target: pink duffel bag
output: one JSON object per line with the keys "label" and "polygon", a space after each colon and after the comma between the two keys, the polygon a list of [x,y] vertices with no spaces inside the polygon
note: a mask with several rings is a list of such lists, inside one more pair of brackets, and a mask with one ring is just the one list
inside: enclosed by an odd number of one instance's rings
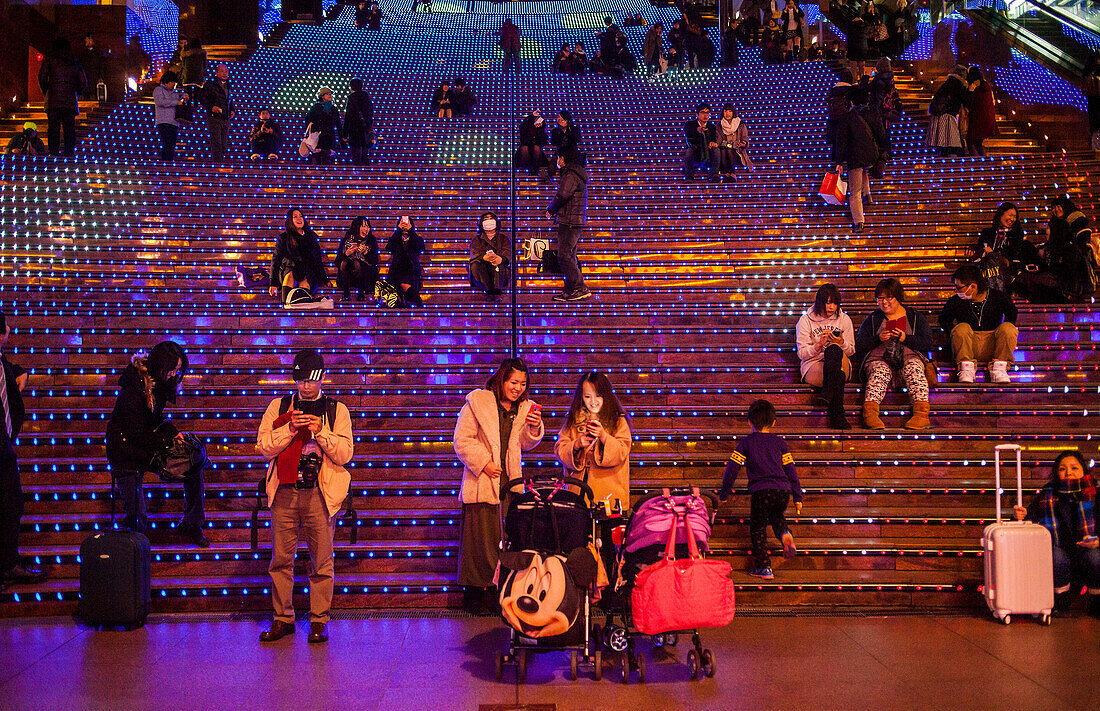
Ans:
{"label": "pink duffel bag", "polygon": [[675,559],[676,529],[686,525],[684,514],[679,514],[676,526],[671,527],[664,558],[642,570],[637,576],[631,598],[634,624],[641,633],[650,635],[673,631],[725,626],[733,619],[735,610],[735,590],[733,581],[729,577],[732,568],[729,562],[703,558],[692,535],[687,535],[690,557],[686,559]]}

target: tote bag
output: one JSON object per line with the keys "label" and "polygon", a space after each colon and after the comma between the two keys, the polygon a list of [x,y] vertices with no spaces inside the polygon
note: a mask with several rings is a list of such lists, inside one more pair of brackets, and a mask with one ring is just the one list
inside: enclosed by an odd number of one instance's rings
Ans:
{"label": "tote bag", "polygon": [[826,204],[833,205],[845,205],[848,183],[844,181],[839,173],[828,172],[825,176],[819,189],[819,194]]}

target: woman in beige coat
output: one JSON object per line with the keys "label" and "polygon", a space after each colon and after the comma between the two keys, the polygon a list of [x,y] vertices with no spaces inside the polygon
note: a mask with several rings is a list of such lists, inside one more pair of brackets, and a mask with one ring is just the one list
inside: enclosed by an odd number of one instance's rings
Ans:
{"label": "woman in beige coat", "polygon": [[521,358],[504,359],[484,388],[468,393],[453,435],[455,452],[464,466],[460,495],[462,505],[459,580],[464,592],[463,608],[479,614],[495,608],[496,604],[493,583],[501,537],[501,490],[508,481],[522,475],[522,452],[533,449],[543,440],[544,430],[539,405],[528,399],[528,367]]}

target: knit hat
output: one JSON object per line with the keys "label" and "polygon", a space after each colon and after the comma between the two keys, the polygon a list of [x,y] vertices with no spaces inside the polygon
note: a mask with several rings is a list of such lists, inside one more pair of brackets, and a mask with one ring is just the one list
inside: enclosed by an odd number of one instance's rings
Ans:
{"label": "knit hat", "polygon": [[31,121],[28,121],[23,124],[23,130],[29,130],[27,129],[33,130],[37,132],[38,129],[37,124]]}
{"label": "knit hat", "polygon": [[333,94],[332,90],[328,86],[323,86],[317,91],[317,96],[319,100],[326,94]]}
{"label": "knit hat", "polygon": [[965,82],[967,77],[968,71],[968,66],[961,64],[957,64],[952,72],[952,75],[956,76]]}
{"label": "knit hat", "polygon": [[322,356],[315,349],[304,349],[299,351],[295,356],[292,371],[292,376],[295,381],[314,381],[321,380],[324,374],[324,364]]}

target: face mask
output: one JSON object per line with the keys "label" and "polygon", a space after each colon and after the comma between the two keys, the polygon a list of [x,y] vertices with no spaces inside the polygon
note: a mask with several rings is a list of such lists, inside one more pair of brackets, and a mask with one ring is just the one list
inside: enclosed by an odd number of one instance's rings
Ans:
{"label": "face mask", "polygon": [[482,222],[482,228],[488,232],[495,231],[497,227],[497,222],[491,219],[487,219]]}
{"label": "face mask", "polygon": [[963,291],[957,291],[956,294],[959,298],[968,301],[972,300],[975,294],[968,287]]}

